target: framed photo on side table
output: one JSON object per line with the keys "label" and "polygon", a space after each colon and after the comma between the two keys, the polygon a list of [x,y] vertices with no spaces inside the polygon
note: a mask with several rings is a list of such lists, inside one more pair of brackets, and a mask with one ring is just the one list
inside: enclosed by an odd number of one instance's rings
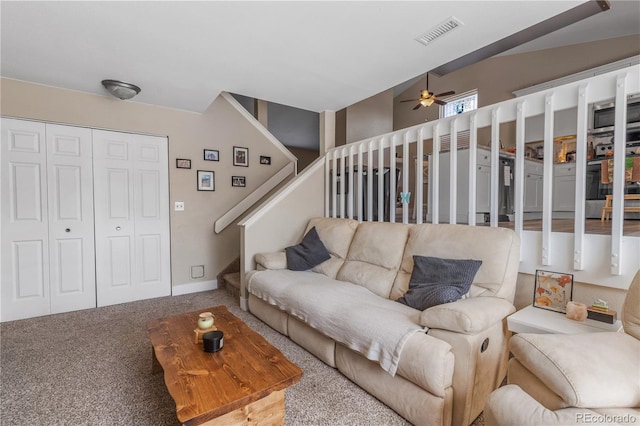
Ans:
{"label": "framed photo on side table", "polygon": [[215,191],[215,175],[214,171],[210,171],[198,170],[197,173],[197,191]]}
{"label": "framed photo on side table", "polygon": [[562,313],[566,313],[566,306],[567,302],[572,300],[573,281],[575,277],[571,274],[540,270],[536,270],[535,277],[534,295],[533,306]]}
{"label": "framed photo on side table", "polygon": [[239,166],[248,167],[249,163],[248,162],[248,158],[249,154],[247,149],[249,148],[233,146],[233,166]]}

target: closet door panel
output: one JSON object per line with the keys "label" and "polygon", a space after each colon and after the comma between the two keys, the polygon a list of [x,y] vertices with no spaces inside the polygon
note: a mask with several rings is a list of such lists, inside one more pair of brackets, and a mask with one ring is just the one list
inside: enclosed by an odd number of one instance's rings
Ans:
{"label": "closet door panel", "polygon": [[48,176],[49,232],[51,304],[51,313],[58,313],[96,307],[94,244],[93,201],[93,183],[91,130],[86,128],[46,124]]}
{"label": "closet door panel", "polygon": [[103,306],[135,300],[135,283],[132,259],[135,248],[133,201],[133,160],[131,155],[133,135],[109,131],[93,130],[94,201],[95,215],[97,306]]}
{"label": "closet door panel", "polygon": [[169,212],[167,154],[167,138],[139,135],[136,141],[134,153],[135,192],[136,260],[137,279],[143,289],[139,294],[145,297],[155,297],[171,295],[170,272],[169,237]]}
{"label": "closet door panel", "polygon": [[171,291],[170,277],[167,142],[166,138],[94,130],[94,172],[96,184],[95,197],[96,221],[96,256],[99,306],[170,295]]}
{"label": "closet door panel", "polygon": [[0,218],[0,262],[1,320],[6,321],[50,314],[49,271],[49,245],[47,215],[48,207],[46,177],[47,165],[45,127],[43,123],[3,118],[0,154]]}

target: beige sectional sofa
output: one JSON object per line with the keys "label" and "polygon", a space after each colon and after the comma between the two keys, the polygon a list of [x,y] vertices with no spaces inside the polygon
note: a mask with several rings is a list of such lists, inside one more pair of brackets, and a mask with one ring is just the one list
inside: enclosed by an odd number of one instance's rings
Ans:
{"label": "beige sectional sofa", "polygon": [[[513,304],[519,259],[519,237],[509,229],[441,224],[410,225],[393,223],[362,222],[347,219],[315,218],[310,220],[305,232],[314,227],[332,257],[309,271],[288,271],[285,252],[256,254],[257,270],[247,274],[248,306],[253,314],[340,372],[414,424],[427,425],[468,425],[479,415],[490,392],[499,386],[506,373],[508,332],[505,318],[515,311]],[[482,261],[469,291],[462,299],[420,311],[395,301],[407,292],[412,271],[414,255],[453,259],[474,259]]]}

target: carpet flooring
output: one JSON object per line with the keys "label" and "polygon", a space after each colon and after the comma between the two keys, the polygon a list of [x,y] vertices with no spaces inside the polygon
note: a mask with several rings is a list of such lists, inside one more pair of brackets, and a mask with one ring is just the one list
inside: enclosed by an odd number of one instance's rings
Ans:
{"label": "carpet flooring", "polygon": [[[173,401],[165,388],[162,374],[151,374],[151,347],[146,330],[148,320],[225,304],[230,311],[263,336],[304,371],[301,381],[286,390],[286,425],[408,425],[406,421],[389,408],[330,367],[238,306],[237,302],[221,289],[181,296],[160,298],[0,324],[0,424],[4,426],[17,425],[127,425],[145,426],[178,425]],[[483,426],[481,417],[474,422],[474,426]]]}

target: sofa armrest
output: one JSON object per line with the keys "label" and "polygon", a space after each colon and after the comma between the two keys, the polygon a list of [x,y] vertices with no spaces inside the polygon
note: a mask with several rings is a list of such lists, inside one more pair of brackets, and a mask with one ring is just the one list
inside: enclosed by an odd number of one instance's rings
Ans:
{"label": "sofa armrest", "polygon": [[510,341],[510,349],[516,359],[554,393],[570,406],[595,408],[610,407],[640,407],[640,380],[637,373],[640,369],[640,341],[624,333],[609,332],[566,335],[562,334],[535,334],[523,333],[513,336]]}
{"label": "sofa armrest", "polygon": [[488,398],[484,410],[484,419],[486,424],[498,426],[518,426],[522,425],[539,426],[562,425],[572,425],[585,424],[578,420],[589,415],[598,414],[590,410],[572,408],[555,411],[550,411],[516,385],[507,385],[493,391]]}
{"label": "sofa armrest", "polygon": [[255,260],[257,268],[258,269],[276,270],[287,269],[287,260],[286,255],[284,251],[280,252],[259,253],[255,255]]}
{"label": "sofa armrest", "polygon": [[515,307],[509,302],[503,299],[495,297],[474,297],[456,301],[456,302],[439,305],[424,310],[420,316],[420,325],[435,329],[442,329],[465,334],[476,334],[503,320],[507,316],[515,312]]}

